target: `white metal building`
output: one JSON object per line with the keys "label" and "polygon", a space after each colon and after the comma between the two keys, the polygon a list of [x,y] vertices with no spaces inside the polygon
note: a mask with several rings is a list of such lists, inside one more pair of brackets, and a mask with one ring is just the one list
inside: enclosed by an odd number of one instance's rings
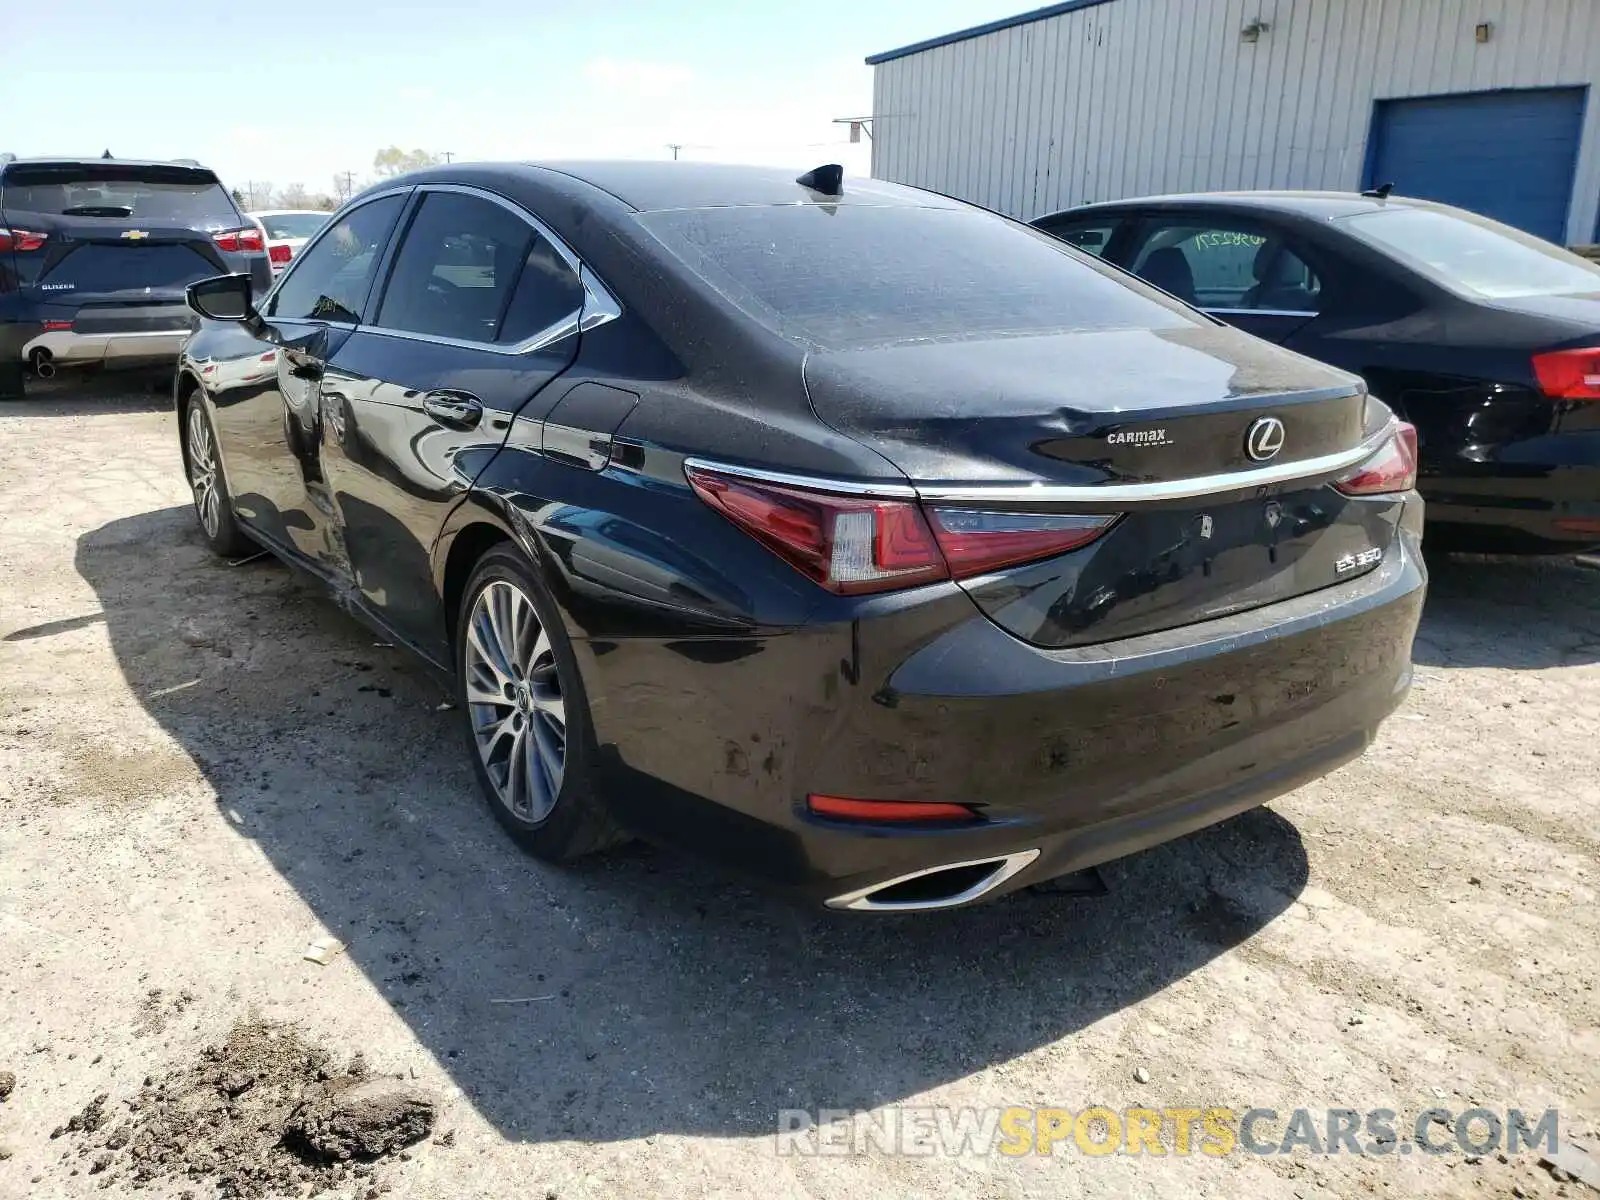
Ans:
{"label": "white metal building", "polygon": [[1600,99],[1589,96],[1600,77],[1600,0],[1069,0],[1029,13],[874,56],[873,175],[926,187],[1026,218],[1089,201],[1171,192],[1248,188],[1352,189],[1393,181],[1397,192],[1468,206],[1558,241],[1600,243]]}

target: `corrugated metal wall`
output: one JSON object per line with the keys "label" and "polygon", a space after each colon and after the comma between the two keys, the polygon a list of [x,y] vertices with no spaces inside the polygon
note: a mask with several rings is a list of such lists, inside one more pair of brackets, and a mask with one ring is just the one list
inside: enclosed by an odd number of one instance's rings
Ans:
{"label": "corrugated metal wall", "polygon": [[[1089,201],[1174,191],[1277,187],[1352,189],[1361,186],[1374,99],[1517,87],[1600,83],[1600,0],[1116,0],[883,62],[874,68],[873,175],[930,188],[1025,218]],[[1600,206],[1600,86],[1589,98],[1568,231],[1570,243],[1591,240]],[[1257,17],[1271,26],[1254,44],[1241,41],[1240,30]],[[1478,44],[1473,29],[1482,20],[1494,24],[1490,42]]]}

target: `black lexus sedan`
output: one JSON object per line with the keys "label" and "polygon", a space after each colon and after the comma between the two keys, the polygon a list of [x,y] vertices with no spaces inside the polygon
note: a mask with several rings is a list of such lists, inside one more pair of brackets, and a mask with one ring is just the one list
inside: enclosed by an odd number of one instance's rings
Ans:
{"label": "black lexus sedan", "polygon": [[1429,548],[1536,553],[1569,551],[1600,543],[1600,266],[1542,240],[1459,208],[1386,194],[1246,192],[1167,196],[1092,205],[1039,218],[1033,224],[1154,283],[1178,298],[1249,332],[1362,376],[1374,393],[1419,430],[1421,494],[1427,499]]}
{"label": "black lexus sedan", "polygon": [[1404,694],[1424,587],[1412,432],[1354,378],[1237,332],[1025,225],[910,187],[750,168],[641,162],[436,167],[352,199],[261,297],[238,275],[193,284],[189,301],[205,319],[183,351],[176,388],[182,451],[203,536],[224,556],[261,546],[317,577],[344,606],[454,680],[466,748],[496,818],[536,856],[565,860],[633,833],[691,849],[838,909],[940,909],[996,896],[1180,835],[1266,801],[1357,756]]}

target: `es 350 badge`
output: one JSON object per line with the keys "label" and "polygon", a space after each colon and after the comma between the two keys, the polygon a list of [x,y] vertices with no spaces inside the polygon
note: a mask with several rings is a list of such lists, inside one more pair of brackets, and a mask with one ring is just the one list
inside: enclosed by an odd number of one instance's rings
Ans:
{"label": "es 350 badge", "polygon": [[1371,548],[1356,554],[1348,554],[1340,557],[1335,564],[1336,574],[1342,575],[1353,571],[1374,565],[1382,559],[1383,551],[1378,548]]}

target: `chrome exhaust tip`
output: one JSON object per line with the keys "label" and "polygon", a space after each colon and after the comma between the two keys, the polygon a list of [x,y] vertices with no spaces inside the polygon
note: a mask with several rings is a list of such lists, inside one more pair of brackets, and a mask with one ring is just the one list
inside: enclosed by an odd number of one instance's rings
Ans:
{"label": "chrome exhaust tip", "polygon": [[1040,849],[1034,848],[1004,855],[943,864],[902,875],[828,899],[825,903],[828,908],[852,911],[889,912],[916,912],[953,908],[978,900],[1032,864],[1039,857]]}
{"label": "chrome exhaust tip", "polygon": [[32,353],[32,370],[39,379],[52,379],[56,374],[57,370],[52,361],[52,355],[48,349],[41,347],[35,349]]}

